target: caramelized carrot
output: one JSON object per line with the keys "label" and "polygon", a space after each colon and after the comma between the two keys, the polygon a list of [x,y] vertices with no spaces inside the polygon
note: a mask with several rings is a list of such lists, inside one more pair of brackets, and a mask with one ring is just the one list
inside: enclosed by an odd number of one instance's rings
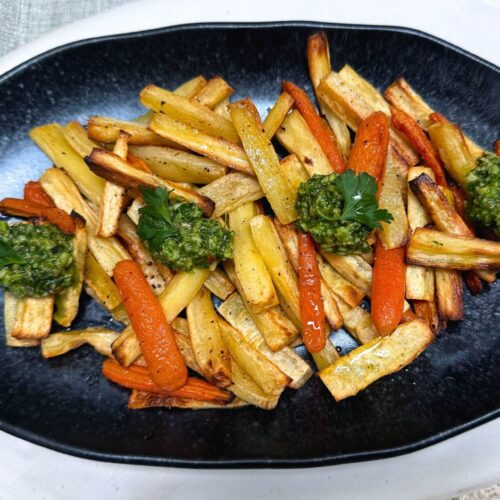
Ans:
{"label": "caramelized carrot", "polygon": [[127,162],[138,170],[145,171],[143,172],[151,173],[152,171],[151,170],[143,159],[135,155],[131,152],[128,152],[127,157]]}
{"label": "caramelized carrot", "polygon": [[64,211],[54,207],[46,207],[35,204],[25,200],[10,198],[6,198],[0,201],[0,212],[10,215],[20,217],[36,217],[44,219],[53,224],[58,226],[65,234],[74,234],[75,230],[75,224],[73,218]]}
{"label": "caramelized carrot", "polygon": [[184,386],[172,391],[167,391],[157,386],[153,381],[150,376],[147,368],[132,365],[130,368],[124,368],[114,360],[108,359],[103,364],[103,375],[110,380],[126,388],[139,390],[176,397],[223,404],[232,399],[231,394],[203,380],[192,377],[189,377]]}
{"label": "caramelized carrot", "polygon": [[500,140],[496,140],[495,143],[495,154],[498,156],[500,156]]}
{"label": "caramelized carrot", "polygon": [[394,127],[403,133],[411,144],[417,151],[427,164],[434,172],[437,184],[441,186],[446,186],[446,178],[443,169],[441,160],[437,151],[432,144],[423,130],[413,118],[403,111],[395,107],[391,106],[392,120]]}
{"label": "caramelized carrot", "polygon": [[320,273],[315,251],[313,239],[309,234],[298,233],[299,251],[299,280],[300,302],[300,309],[302,328],[302,337],[307,350],[313,353],[319,352],[324,348],[326,340],[325,327],[325,315],[324,306],[321,294],[321,280]]}
{"label": "caramelized carrot", "polygon": [[151,289],[139,265],[131,260],[123,260],[116,265],[114,271],[114,278],[123,300],[125,308],[137,337],[151,377],[155,384],[165,391],[173,391],[183,386],[187,379],[187,368],[184,360],[177,346],[173,332],[166,318],[163,310],[158,300]]}
{"label": "caramelized carrot", "polygon": [[282,85],[284,91],[291,95],[295,101],[294,105],[306,122],[321,148],[327,157],[332,167],[332,172],[341,173],[345,170],[345,165],[343,157],[333,133],[329,128],[327,124],[323,121],[308,97],[305,91],[288,81],[284,81]]}
{"label": "caramelized carrot", "polygon": [[362,121],[357,131],[354,144],[350,153],[347,164],[347,168],[352,170],[358,175],[363,172],[370,174],[379,184],[383,176],[388,149],[389,139],[389,125],[387,116],[382,112],[379,111],[372,114]]}
{"label": "caramelized carrot", "polygon": [[24,200],[37,205],[46,207],[48,208],[55,207],[55,206],[52,200],[47,194],[39,182],[35,181],[28,181],[24,187]]}
{"label": "caramelized carrot", "polygon": [[405,279],[406,274],[405,255],[405,247],[398,248],[389,250],[385,249],[379,238],[376,237],[372,283],[371,314],[374,325],[381,336],[386,336],[391,334],[396,328],[402,319],[405,293]]}

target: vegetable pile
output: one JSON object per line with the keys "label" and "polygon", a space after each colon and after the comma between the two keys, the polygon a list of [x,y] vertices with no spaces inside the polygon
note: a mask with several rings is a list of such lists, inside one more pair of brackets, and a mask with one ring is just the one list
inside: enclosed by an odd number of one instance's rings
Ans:
{"label": "vegetable pile", "polygon": [[[486,152],[443,116],[435,111],[401,78],[382,93],[347,64],[338,71],[331,68],[327,35],[318,32],[307,40],[307,60],[316,102],[292,81],[284,81],[264,121],[250,97],[230,102],[233,89],[223,78],[196,76],[172,91],[150,84],[138,94],[146,113],[129,120],[94,115],[85,123],[49,124],[31,129],[30,136],[51,160],[40,180],[27,182],[22,199],[0,199],[0,214],[28,219],[25,223],[0,224],[0,286],[5,287],[4,314],[7,345],[14,347],[40,346],[43,357],[52,358],[87,344],[103,355],[102,376],[130,391],[128,408],[172,407],[191,409],[226,409],[252,405],[269,411],[277,406],[284,390],[299,390],[316,372],[337,402],[353,395],[414,361],[450,322],[464,319],[463,283],[476,295],[495,281],[500,259],[500,213],[500,141],[494,154]],[[124,326],[120,333],[103,327],[53,332],[53,320],[62,328],[70,328],[77,317],[82,289]],[[339,340],[341,329],[358,347],[347,353]],[[311,356],[305,359],[294,349],[302,344]],[[280,159],[277,141],[289,154]],[[477,233],[491,235],[491,240],[478,238]]]}

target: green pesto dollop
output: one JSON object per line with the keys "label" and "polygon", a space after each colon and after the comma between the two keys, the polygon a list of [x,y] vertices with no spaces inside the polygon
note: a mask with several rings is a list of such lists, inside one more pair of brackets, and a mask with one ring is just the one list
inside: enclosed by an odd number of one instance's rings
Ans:
{"label": "green pesto dollop", "polygon": [[74,277],[73,254],[73,238],[61,232],[54,224],[19,224],[9,225],[5,222],[0,222],[0,240],[14,251],[20,259],[3,266],[0,270],[0,285],[17,297],[38,297],[56,294],[72,284]]}
{"label": "green pesto dollop", "polygon": [[140,218],[138,228],[138,234],[145,243],[154,258],[176,271],[189,271],[195,268],[207,268],[214,263],[231,257],[233,250],[233,233],[222,226],[218,221],[205,218],[201,209],[195,204],[178,200],[169,200],[169,194],[165,189],[157,188],[156,190],[146,189],[142,190],[145,206],[140,209]]}
{"label": "green pesto dollop", "polygon": [[477,167],[470,172],[467,178],[467,184],[468,198],[466,202],[466,208],[467,214],[470,220],[478,223],[494,232],[496,236],[500,237],[500,157],[491,153],[486,153],[476,161]]}
{"label": "green pesto dollop", "polygon": [[315,175],[299,187],[296,208],[299,214],[299,218],[296,222],[296,226],[300,231],[309,233],[324,251],[343,255],[365,253],[371,249],[366,239],[374,228],[380,228],[379,219],[388,222],[393,218],[387,211],[379,209],[375,195],[377,190],[377,184],[374,178],[364,172],[357,176],[351,171],[347,171],[343,174]]}

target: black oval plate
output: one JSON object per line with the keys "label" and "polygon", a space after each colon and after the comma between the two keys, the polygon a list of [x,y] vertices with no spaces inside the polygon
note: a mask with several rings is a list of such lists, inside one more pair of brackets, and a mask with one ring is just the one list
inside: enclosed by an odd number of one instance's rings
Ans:
{"label": "black oval plate", "polygon": [[[435,443],[495,417],[500,409],[498,310],[499,284],[477,297],[465,296],[466,320],[447,329],[412,366],[375,384],[361,394],[337,404],[318,380],[313,378],[301,391],[287,390],[276,410],[268,412],[251,407],[234,411],[126,410],[127,392],[105,380],[99,375],[102,358],[87,347],[49,361],[42,360],[38,349],[8,349],[0,345],[0,429],[49,448],[87,458],[132,463],[213,467],[261,466],[268,467],[321,465],[401,454]],[[29,128],[48,122],[84,121],[94,113],[130,119],[143,111],[138,102],[139,89],[151,82],[171,89],[196,74],[223,75],[236,90],[234,97],[252,96],[262,114],[276,100],[282,79],[289,79],[310,90],[305,57],[306,37],[320,28],[327,30],[335,70],[347,62],[382,90],[401,74],[437,109],[462,125],[475,140],[487,148],[498,135],[500,76],[498,68],[430,36],[405,29],[305,23],[272,23],[255,25],[191,25],[73,43],[36,57],[0,78],[0,197],[20,195],[24,181],[37,178],[50,163],[28,138]],[[110,319],[95,303],[84,297],[77,327],[105,323]]]}

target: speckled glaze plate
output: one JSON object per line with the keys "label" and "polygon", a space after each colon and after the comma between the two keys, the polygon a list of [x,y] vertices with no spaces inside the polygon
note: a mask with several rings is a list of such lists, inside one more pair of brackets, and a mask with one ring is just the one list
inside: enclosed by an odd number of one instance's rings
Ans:
{"label": "speckled glaze plate", "polygon": [[[119,462],[192,467],[254,467],[313,466],[383,457],[409,452],[463,432],[500,414],[499,321],[500,286],[496,284],[478,297],[465,296],[465,321],[453,324],[408,368],[375,383],[358,396],[337,404],[316,377],[299,391],[286,390],[276,410],[268,412],[254,408],[210,411],[161,410],[129,411],[126,406],[128,393],[100,376],[101,356],[86,347],[49,361],[42,360],[38,349],[9,349],[0,345],[0,429],[55,450],[87,458]],[[149,82],[171,89],[196,74],[223,75],[236,90],[234,98],[252,96],[262,114],[277,98],[283,78],[310,89],[304,52],[307,36],[320,28],[327,30],[335,70],[347,62],[382,90],[402,74],[436,108],[458,123],[479,143],[488,148],[497,136],[499,123],[500,69],[440,40],[410,29],[287,22],[260,24],[189,25],[73,43],[42,54],[0,77],[0,197],[20,195],[25,181],[37,178],[51,163],[29,140],[27,131],[34,126],[53,121],[66,122],[74,118],[84,123],[92,113],[128,119],[141,113],[137,92]],[[76,327],[106,324],[117,326],[89,297],[83,297]],[[342,330],[331,338],[345,353],[356,344]]]}

